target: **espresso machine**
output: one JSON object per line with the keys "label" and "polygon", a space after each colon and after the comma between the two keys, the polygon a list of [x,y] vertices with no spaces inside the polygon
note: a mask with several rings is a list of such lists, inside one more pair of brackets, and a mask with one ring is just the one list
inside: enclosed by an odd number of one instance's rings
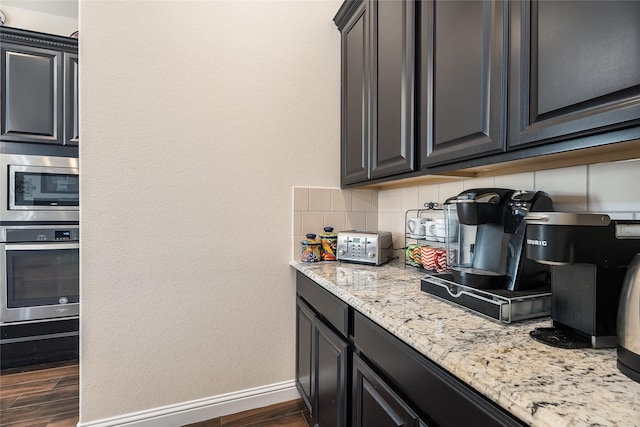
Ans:
{"label": "espresso machine", "polygon": [[526,257],[549,267],[551,279],[551,328],[538,328],[530,334],[535,338],[550,345],[565,348],[593,347],[616,347],[616,328],[618,309],[623,282],[631,261],[640,250],[640,221],[626,220],[611,220],[608,215],[587,213],[537,212],[528,214],[526,218]]}
{"label": "espresso machine", "polygon": [[497,188],[481,188],[467,190],[447,200],[444,207],[447,230],[447,256],[454,282],[477,289],[500,289],[510,291],[522,291],[540,288],[549,285],[548,267],[524,257],[524,244],[526,224],[524,219],[529,212],[546,211],[553,210],[553,202],[546,193],[539,191],[519,191]]}

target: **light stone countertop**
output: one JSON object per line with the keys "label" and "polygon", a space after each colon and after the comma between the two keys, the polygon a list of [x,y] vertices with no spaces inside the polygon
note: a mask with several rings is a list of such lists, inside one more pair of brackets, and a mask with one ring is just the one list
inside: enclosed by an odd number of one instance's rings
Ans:
{"label": "light stone countertop", "polygon": [[291,260],[291,266],[304,274],[431,360],[526,423],[535,426],[618,426],[623,427],[640,426],[640,385],[620,373],[616,366],[616,349],[559,349],[537,342],[528,333],[538,326],[551,326],[548,318],[505,324],[487,319],[458,306],[438,300],[420,290],[420,279],[424,274],[397,261],[379,267],[337,262],[303,263]]}

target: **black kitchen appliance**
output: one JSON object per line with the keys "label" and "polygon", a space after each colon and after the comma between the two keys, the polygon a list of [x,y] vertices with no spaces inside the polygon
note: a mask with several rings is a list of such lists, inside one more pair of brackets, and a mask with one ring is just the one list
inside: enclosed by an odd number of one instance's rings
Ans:
{"label": "black kitchen appliance", "polygon": [[526,255],[529,259],[550,266],[552,303],[551,312],[553,328],[539,328],[532,332],[532,336],[545,343],[563,348],[592,347],[616,347],[616,325],[619,301],[624,277],[633,258],[640,250],[640,221],[626,220],[611,220],[608,215],[587,213],[538,212],[529,214],[526,218]]}
{"label": "black kitchen appliance", "polygon": [[524,244],[526,223],[524,219],[529,212],[553,210],[553,202],[546,193],[535,191],[520,191],[496,188],[470,189],[448,199],[445,204],[447,266],[452,272],[440,274],[426,274],[421,280],[421,290],[437,298],[466,308],[482,316],[505,323],[549,315],[551,302],[550,285],[548,267],[528,259],[524,255]]}
{"label": "black kitchen appliance", "polygon": [[447,255],[454,282],[474,288],[485,289],[501,289],[511,291],[530,290],[548,285],[547,267],[524,258],[523,252],[526,223],[524,219],[529,212],[554,210],[552,200],[546,193],[539,191],[519,191],[497,188],[481,188],[468,190],[448,199],[445,204],[445,215],[447,227]]}

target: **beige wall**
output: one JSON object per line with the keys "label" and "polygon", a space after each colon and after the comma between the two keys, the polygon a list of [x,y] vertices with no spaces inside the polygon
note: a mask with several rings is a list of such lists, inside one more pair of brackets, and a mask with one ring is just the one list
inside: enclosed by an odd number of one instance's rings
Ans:
{"label": "beige wall", "polygon": [[[294,379],[294,281],[291,267],[292,185],[336,187],[339,183],[340,61],[339,33],[331,20],[342,1],[84,1],[80,12],[81,171],[81,423]],[[315,173],[317,161],[322,160],[323,173]]]}
{"label": "beige wall", "polygon": [[69,36],[74,32],[78,30],[78,0],[73,0],[0,0],[0,8],[6,16],[5,26],[24,29],[63,36]]}

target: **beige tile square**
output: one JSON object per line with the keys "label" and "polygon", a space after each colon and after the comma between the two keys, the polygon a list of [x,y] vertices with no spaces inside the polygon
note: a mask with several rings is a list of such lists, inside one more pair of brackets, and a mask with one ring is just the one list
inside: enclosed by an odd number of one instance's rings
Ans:
{"label": "beige tile square", "polygon": [[327,188],[309,188],[309,211],[331,211],[331,189]]}
{"label": "beige tile square", "polygon": [[293,187],[293,209],[297,211],[309,211],[309,189],[305,187]]}
{"label": "beige tile square", "polygon": [[401,204],[400,211],[404,212],[410,209],[417,209],[423,207],[423,203],[420,203],[419,190],[419,186],[412,186],[410,187],[406,187],[401,189]]}
{"label": "beige tile square", "polygon": [[357,189],[352,191],[352,212],[372,212],[372,196],[375,192],[371,190]]}
{"label": "beige tile square", "polygon": [[601,212],[640,211],[640,160],[616,162],[588,165],[588,211]]}
{"label": "beige tile square", "polygon": [[317,235],[323,231],[324,218],[324,214],[321,212],[302,212],[302,235],[306,237],[306,234],[312,233]]}
{"label": "beige tile square", "polygon": [[469,189],[480,188],[495,188],[495,177],[482,177],[478,178],[468,179],[463,181],[463,185],[465,190]]}
{"label": "beige tile square", "polygon": [[346,230],[346,212],[325,212],[323,222],[324,220],[323,230],[325,226],[326,227],[333,227],[334,232],[342,231]]}
{"label": "beige tile square", "polygon": [[495,177],[495,186],[498,188],[508,188],[516,190],[533,190],[534,186],[534,172],[530,172],[526,173],[512,174],[500,176]]}
{"label": "beige tile square", "polygon": [[441,206],[445,204],[443,203],[450,197],[455,196],[462,192],[464,189],[463,183],[460,180],[455,182],[444,183],[438,185],[439,189],[438,194],[438,201]]}
{"label": "beige tile square", "polygon": [[302,235],[302,212],[298,211],[294,211],[293,218],[293,235]]}
{"label": "beige tile square", "polygon": [[587,210],[587,166],[572,167],[540,171],[536,171],[534,175],[534,182],[535,190],[539,190],[547,192],[551,197],[554,203],[554,207],[556,211],[578,212],[583,212]]}
{"label": "beige tile square", "polygon": [[404,236],[404,214],[393,212],[382,212],[378,214],[378,230],[385,231],[389,231],[396,235],[400,235]]}
{"label": "beige tile square", "polygon": [[346,212],[346,223],[345,230],[367,230],[367,213],[363,212]]}
{"label": "beige tile square", "polygon": [[402,210],[402,190],[397,188],[396,189],[380,190],[378,193],[378,212],[396,212]]}
{"label": "beige tile square", "polygon": [[376,212],[367,212],[366,215],[366,225],[365,229],[371,231],[377,231],[379,230],[378,225],[378,215],[380,215]]}
{"label": "beige tile square", "polygon": [[331,189],[331,210],[335,212],[346,212],[351,211],[352,207],[352,190]]}

